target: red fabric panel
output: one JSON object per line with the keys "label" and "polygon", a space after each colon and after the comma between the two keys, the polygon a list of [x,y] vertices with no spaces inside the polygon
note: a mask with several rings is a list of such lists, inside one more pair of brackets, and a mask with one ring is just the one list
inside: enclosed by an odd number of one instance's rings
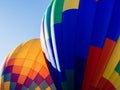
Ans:
{"label": "red fabric panel", "polygon": [[104,78],[106,81],[106,82],[102,88],[102,90],[116,90],[114,86],[107,80]]}
{"label": "red fabric panel", "polygon": [[92,86],[91,87],[90,85],[89,90],[99,90],[99,89]]}
{"label": "red fabric panel", "polygon": [[102,78],[104,77],[101,77],[99,83],[97,84],[97,88],[102,89],[102,88],[106,82],[106,79]]}
{"label": "red fabric panel", "polygon": [[102,51],[102,49],[94,46],[90,46],[88,57],[86,66],[86,70],[85,71],[83,83],[82,90],[88,90],[90,83],[92,77],[96,67],[98,61]]}
{"label": "red fabric panel", "polygon": [[106,40],[103,48],[102,53],[98,62],[97,66],[95,70],[95,72],[92,78],[91,82],[91,86],[96,87],[105,69],[110,57],[115,45],[115,41],[111,40],[107,38]]}

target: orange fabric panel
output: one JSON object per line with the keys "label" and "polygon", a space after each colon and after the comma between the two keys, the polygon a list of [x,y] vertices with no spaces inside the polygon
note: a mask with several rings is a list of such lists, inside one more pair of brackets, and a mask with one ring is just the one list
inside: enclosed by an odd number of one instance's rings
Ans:
{"label": "orange fabric panel", "polygon": [[40,73],[41,76],[45,79],[49,74],[48,68],[47,70],[45,67],[42,67],[39,73]]}
{"label": "orange fabric panel", "polygon": [[6,66],[10,66],[14,65],[15,59],[9,59],[9,60],[6,64]]}
{"label": "orange fabric panel", "polygon": [[25,61],[25,59],[22,59],[16,58],[14,62],[14,65],[21,66],[23,66],[23,64]]}
{"label": "orange fabric panel", "polygon": [[22,66],[13,66],[12,72],[16,74],[19,74],[21,72],[22,68]]}
{"label": "orange fabric panel", "polygon": [[34,80],[38,72],[35,71],[31,69],[28,75],[29,78],[33,80]]}
{"label": "orange fabric panel", "polygon": [[20,84],[24,84],[25,81],[27,77],[23,75],[20,75],[18,79],[18,83]]}
{"label": "orange fabric panel", "polygon": [[35,90],[41,90],[40,87],[36,87]]}

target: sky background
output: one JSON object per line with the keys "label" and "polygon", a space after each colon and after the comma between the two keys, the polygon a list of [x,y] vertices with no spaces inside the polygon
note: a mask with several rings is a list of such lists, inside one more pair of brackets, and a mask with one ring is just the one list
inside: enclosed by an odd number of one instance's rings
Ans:
{"label": "sky background", "polygon": [[30,39],[35,38],[39,38],[40,36],[40,26],[42,18],[50,0],[0,0],[0,67],[3,63],[5,58],[9,53],[12,50],[21,43]]}

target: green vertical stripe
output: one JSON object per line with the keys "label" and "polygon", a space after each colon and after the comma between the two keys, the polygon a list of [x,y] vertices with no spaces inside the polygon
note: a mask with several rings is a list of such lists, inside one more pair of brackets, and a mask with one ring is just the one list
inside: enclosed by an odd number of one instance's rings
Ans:
{"label": "green vertical stripe", "polygon": [[61,23],[62,19],[62,12],[63,8],[64,0],[54,0],[52,10],[51,20],[52,24],[53,25],[57,23]]}
{"label": "green vertical stripe", "polygon": [[118,74],[120,75],[120,61],[119,61],[115,69]]}
{"label": "green vertical stripe", "polygon": [[51,12],[52,7],[53,3],[53,0],[52,0],[48,7],[46,12],[45,15],[45,24],[44,22],[45,26],[46,30],[47,30],[48,38],[51,37],[51,31],[50,27],[51,23],[50,25]]}
{"label": "green vertical stripe", "polygon": [[67,84],[67,90],[74,90],[74,70],[66,70],[66,74],[67,82],[66,80]]}
{"label": "green vertical stripe", "polygon": [[62,85],[62,90],[67,90],[67,87],[66,82],[63,82]]}

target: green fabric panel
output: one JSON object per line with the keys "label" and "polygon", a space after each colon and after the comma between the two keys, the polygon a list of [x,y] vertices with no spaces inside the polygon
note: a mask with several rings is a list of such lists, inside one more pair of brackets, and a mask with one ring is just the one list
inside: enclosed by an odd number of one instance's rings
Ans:
{"label": "green fabric panel", "polygon": [[51,11],[53,3],[53,0],[52,0],[48,7],[46,12],[45,15],[45,25],[44,25],[47,31],[48,37],[48,38],[51,37],[51,27],[50,29],[51,22],[50,24],[51,16]]}
{"label": "green fabric panel", "polygon": [[74,70],[66,70],[66,75],[67,81],[66,80],[67,83],[67,87],[68,85],[67,90],[74,90]]}
{"label": "green fabric panel", "polygon": [[115,69],[118,74],[120,75],[120,61],[119,61]]}
{"label": "green fabric panel", "polygon": [[67,87],[66,82],[63,82],[62,85],[62,90],[67,90]]}
{"label": "green fabric panel", "polygon": [[54,0],[52,10],[51,21],[52,25],[56,24],[57,23],[61,23],[62,19],[62,12],[63,8],[64,0]]}

